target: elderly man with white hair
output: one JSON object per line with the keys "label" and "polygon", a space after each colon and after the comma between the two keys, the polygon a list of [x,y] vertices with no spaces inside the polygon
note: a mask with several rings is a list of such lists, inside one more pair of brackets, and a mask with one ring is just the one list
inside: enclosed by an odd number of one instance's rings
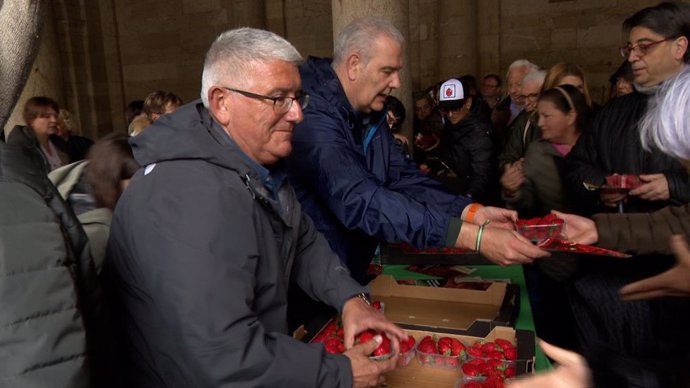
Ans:
{"label": "elderly man with white hair", "polygon": [[[131,140],[135,158],[141,166],[122,197],[115,212],[105,274],[112,290],[122,352],[119,356],[128,387],[360,387],[380,385],[383,373],[394,368],[398,356],[377,363],[367,357],[383,339],[378,335],[370,342],[354,346],[354,335],[370,328],[387,334],[397,352],[399,340],[408,336],[365,302],[367,289],[356,283],[301,208],[279,161],[292,151],[291,139],[296,123],[300,122],[309,97],[302,92],[298,66],[302,59],[294,46],[272,32],[242,27],[220,34],[207,53],[202,76],[202,98],[158,119],[151,128]],[[289,286],[295,285],[311,296],[337,309],[342,315],[346,351],[342,354],[327,354],[322,346],[305,344],[290,337],[287,326],[287,295]]]}

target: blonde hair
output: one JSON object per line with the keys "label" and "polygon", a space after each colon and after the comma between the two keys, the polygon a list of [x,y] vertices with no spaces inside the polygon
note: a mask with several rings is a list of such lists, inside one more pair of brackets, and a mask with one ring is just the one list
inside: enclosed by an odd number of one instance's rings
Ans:
{"label": "blonde hair", "polygon": [[562,79],[568,76],[575,76],[579,78],[583,81],[583,92],[587,105],[591,107],[592,105],[592,100],[590,95],[588,86],[583,69],[576,64],[564,62],[559,62],[551,67],[547,73],[542,89],[542,91],[561,85]]}

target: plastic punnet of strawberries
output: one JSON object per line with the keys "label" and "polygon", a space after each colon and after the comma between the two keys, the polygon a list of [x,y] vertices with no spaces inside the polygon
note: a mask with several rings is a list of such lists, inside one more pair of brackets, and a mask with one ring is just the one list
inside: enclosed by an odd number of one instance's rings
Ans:
{"label": "plastic punnet of strawberries", "polygon": [[419,342],[416,349],[416,357],[420,364],[444,368],[454,369],[458,368],[462,361],[467,358],[466,347],[460,340],[450,337],[439,337],[435,336],[425,336]]}
{"label": "plastic punnet of strawberries", "polygon": [[554,214],[549,214],[543,217],[538,217],[527,219],[521,219],[516,222],[516,228],[518,232],[526,238],[534,242],[541,241],[547,239],[559,239],[563,228],[564,220],[559,218]]}
{"label": "plastic punnet of strawberries", "polygon": [[517,357],[517,348],[510,341],[503,339],[497,339],[491,343],[491,341],[479,340],[466,350],[470,358],[462,366],[463,378],[461,387],[477,387],[481,388],[490,387],[503,387],[505,379],[515,377],[516,373],[515,364]]}
{"label": "plastic punnet of strawberries", "polygon": [[[339,354],[345,352],[344,339],[344,331],[341,319],[329,322],[329,324],[310,342],[315,343],[323,343],[326,352],[333,354]],[[355,344],[359,344],[369,342],[378,334],[382,335],[382,342],[369,357],[375,360],[383,360],[391,357],[392,353],[392,346],[389,338],[383,333],[378,333],[372,330],[366,330],[355,337]],[[382,311],[384,307],[383,303],[379,301],[373,301],[372,306],[377,310]],[[410,337],[412,340],[412,346],[414,346],[414,338]]]}

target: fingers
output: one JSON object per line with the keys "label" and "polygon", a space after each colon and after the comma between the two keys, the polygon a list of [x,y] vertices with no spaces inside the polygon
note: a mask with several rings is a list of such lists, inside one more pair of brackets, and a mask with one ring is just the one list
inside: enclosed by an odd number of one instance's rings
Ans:
{"label": "fingers", "polygon": [[659,275],[641,280],[627,285],[623,287],[618,291],[622,299],[626,301],[658,298],[666,295],[665,289],[668,287],[666,285],[669,280],[669,270]]}
{"label": "fingers", "polygon": [[690,247],[687,242],[684,236],[680,235],[675,235],[670,238],[670,246],[671,250],[675,255],[678,262],[685,266],[690,267]]}
{"label": "fingers", "polygon": [[574,352],[563,349],[550,344],[540,339],[539,339],[538,343],[546,355],[553,359],[559,364],[570,364],[580,362],[582,358],[581,356]]}

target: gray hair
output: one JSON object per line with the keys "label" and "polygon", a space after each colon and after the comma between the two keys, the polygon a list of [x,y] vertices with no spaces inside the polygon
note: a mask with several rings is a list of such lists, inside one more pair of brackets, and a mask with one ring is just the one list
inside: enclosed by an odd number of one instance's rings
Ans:
{"label": "gray hair", "polygon": [[526,67],[528,72],[535,70],[539,70],[539,66],[533,63],[526,59],[519,59],[510,64],[506,74],[506,79],[512,70],[519,68]]}
{"label": "gray hair", "polygon": [[686,66],[679,74],[663,83],[660,89],[649,102],[648,109],[640,122],[642,146],[647,150],[655,148],[673,157],[686,160],[690,160],[690,113],[690,67]]}
{"label": "gray hair", "polygon": [[218,36],[207,52],[205,59],[202,76],[201,98],[204,104],[208,109],[208,92],[211,87],[231,79],[235,87],[241,87],[247,84],[247,79],[251,72],[254,64],[258,62],[264,62],[279,60],[299,65],[304,60],[295,47],[289,42],[273,32],[257,29],[244,27],[227,31]]}
{"label": "gray hair", "polygon": [[544,70],[532,70],[526,74],[522,81],[523,86],[526,82],[537,82],[540,86],[540,88],[543,84],[547,74],[548,73]]}
{"label": "gray hair", "polygon": [[339,66],[351,53],[356,52],[362,57],[365,65],[369,62],[374,53],[375,47],[372,46],[372,40],[380,35],[385,35],[402,46],[404,42],[404,38],[402,34],[393,24],[386,20],[378,17],[363,17],[353,21],[344,28],[338,35],[334,43],[334,51],[333,68]]}

